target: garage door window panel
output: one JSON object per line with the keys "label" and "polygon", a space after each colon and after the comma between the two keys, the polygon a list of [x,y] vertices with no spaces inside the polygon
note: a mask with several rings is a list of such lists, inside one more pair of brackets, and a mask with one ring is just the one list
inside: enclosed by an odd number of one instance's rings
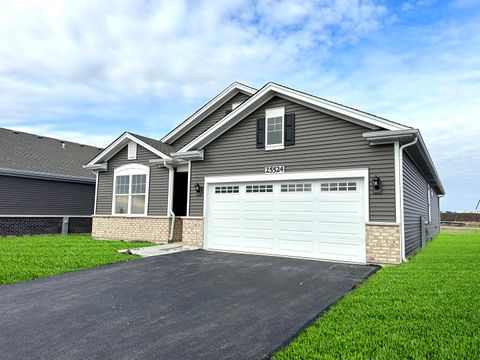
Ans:
{"label": "garage door window panel", "polygon": [[238,194],[239,192],[239,186],[216,186],[215,189],[215,193],[218,194]]}
{"label": "garage door window panel", "polygon": [[310,183],[294,183],[290,184],[282,184],[281,187],[281,191],[282,193],[295,192],[311,192],[312,190],[312,184]]}
{"label": "garage door window panel", "polygon": [[357,189],[357,183],[355,182],[322,182],[321,185],[321,192],[336,192],[349,191],[347,192],[356,191]]}
{"label": "garage door window panel", "polygon": [[273,185],[247,185],[246,188],[246,193],[273,193]]}

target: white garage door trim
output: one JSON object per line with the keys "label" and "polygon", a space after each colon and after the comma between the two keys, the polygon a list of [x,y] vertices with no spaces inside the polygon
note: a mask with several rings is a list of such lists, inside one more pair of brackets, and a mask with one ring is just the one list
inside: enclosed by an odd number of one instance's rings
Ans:
{"label": "white garage door trim", "polygon": [[239,175],[212,177],[205,177],[204,210],[204,248],[208,248],[208,220],[207,218],[209,202],[208,204],[209,192],[211,187],[210,184],[238,183],[259,182],[272,182],[296,180],[318,180],[327,179],[350,178],[363,178],[364,206],[364,219],[366,224],[369,220],[369,174],[368,169],[351,169],[334,170],[311,172],[301,172],[266,175]]}

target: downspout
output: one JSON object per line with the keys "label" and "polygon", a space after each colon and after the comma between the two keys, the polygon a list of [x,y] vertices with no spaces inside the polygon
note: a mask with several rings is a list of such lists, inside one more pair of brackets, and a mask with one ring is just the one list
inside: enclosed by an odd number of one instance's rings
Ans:
{"label": "downspout", "polygon": [[168,212],[171,217],[172,217],[169,236],[168,241],[169,242],[173,240],[173,236],[175,223],[175,214],[172,209],[173,185],[173,177],[174,169],[171,165],[167,163],[167,159],[163,161],[165,167],[169,170],[169,183],[168,202],[167,206],[168,208]]}
{"label": "downspout", "polygon": [[404,207],[403,184],[403,150],[407,147],[411,146],[417,143],[419,137],[415,135],[415,137],[413,141],[404,145],[400,146],[399,151],[399,164],[400,170],[399,168],[400,186],[400,218],[401,216],[400,223],[400,229],[401,243],[400,241],[401,249],[401,253],[402,263],[407,261],[405,254],[405,245],[404,222]]}
{"label": "downspout", "polygon": [[97,205],[98,190],[99,172],[101,170],[92,170],[92,173],[95,174],[96,177],[95,192],[93,215],[96,215]]}

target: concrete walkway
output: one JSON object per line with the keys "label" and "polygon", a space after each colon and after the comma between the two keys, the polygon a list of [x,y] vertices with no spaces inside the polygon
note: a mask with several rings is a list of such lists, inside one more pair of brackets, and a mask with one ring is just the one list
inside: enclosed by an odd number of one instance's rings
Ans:
{"label": "concrete walkway", "polygon": [[133,248],[118,250],[119,253],[126,253],[136,255],[143,257],[148,257],[169,254],[184,251],[198,249],[191,247],[185,246],[181,243],[172,243],[170,244],[160,245],[145,247],[137,248]]}

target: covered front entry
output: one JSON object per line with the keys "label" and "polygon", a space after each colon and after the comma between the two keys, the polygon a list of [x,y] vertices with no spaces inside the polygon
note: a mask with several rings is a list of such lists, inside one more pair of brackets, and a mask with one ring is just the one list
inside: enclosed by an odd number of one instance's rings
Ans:
{"label": "covered front entry", "polygon": [[365,239],[365,205],[364,178],[295,179],[283,181],[274,181],[274,176],[271,181],[259,181],[216,183],[207,184],[205,248],[213,250],[222,250],[303,257],[354,262],[366,262]]}

